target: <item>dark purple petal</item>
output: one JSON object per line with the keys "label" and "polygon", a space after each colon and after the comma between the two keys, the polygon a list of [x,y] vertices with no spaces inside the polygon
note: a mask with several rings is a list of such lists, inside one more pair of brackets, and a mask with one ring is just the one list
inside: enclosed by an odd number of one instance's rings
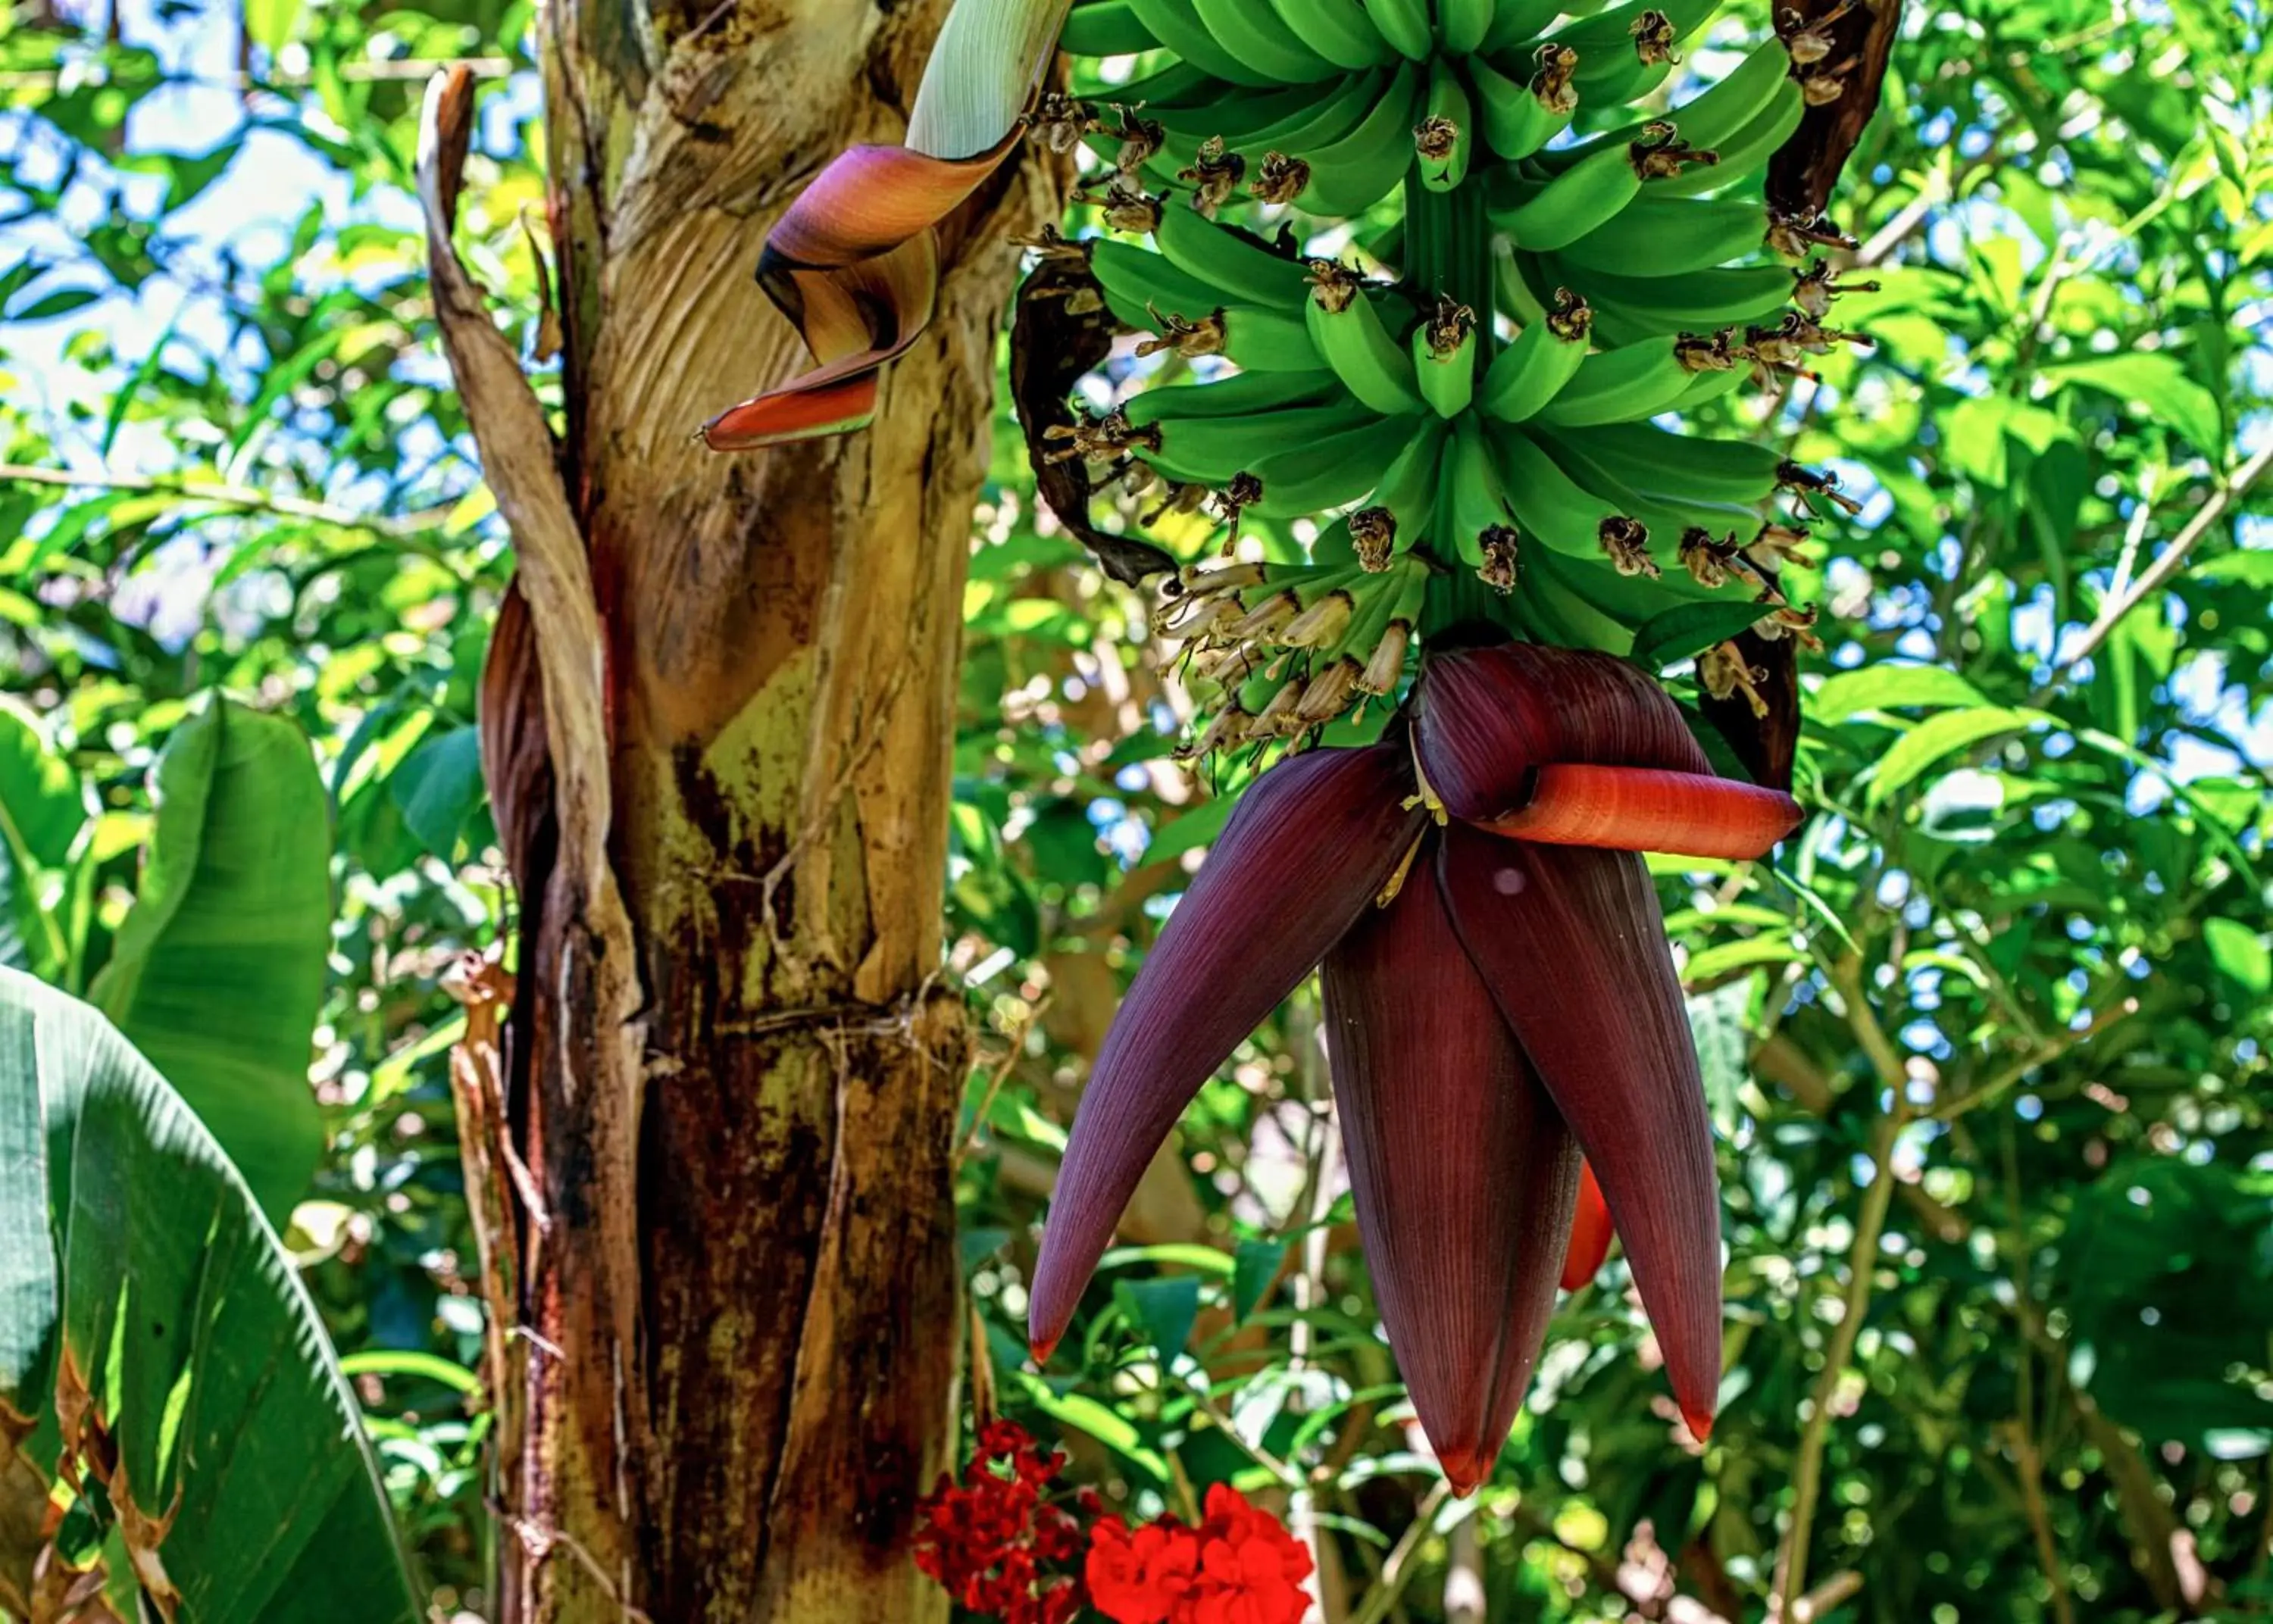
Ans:
{"label": "dark purple petal", "polygon": [[1388,909],[1369,915],[1324,959],[1324,984],[1329,1054],[1362,1237],[1383,1320],[1421,1421],[1456,1492],[1465,1494],[1489,1474],[1537,1362],[1564,1259],[1579,1174],[1576,1145],[1462,950],[1431,876],[1416,871]]}
{"label": "dark purple petal", "polygon": [[1640,856],[1585,847],[1531,845],[1455,826],[1445,832],[1438,872],[1447,908],[1462,943],[1578,1140],[1599,1182],[1662,1348],[1676,1399],[1699,1437],[1708,1432],[1717,1399],[1722,1353],[1720,1213],[1711,1131],[1694,1045],[1654,888]]}
{"label": "dark purple petal", "polygon": [[1415,737],[1422,768],[1450,813],[1471,820],[1501,816],[1521,805],[1530,768],[1551,763],[1580,762],[1711,775],[1713,770],[1671,699],[1640,670],[1606,654],[1514,643],[1431,656],[1422,680]]}
{"label": "dark purple petal", "polygon": [[1076,1116],[1031,1284],[1029,1336],[1042,1358],[1061,1336],[1144,1169],[1198,1088],[1367,910],[1425,824],[1425,813],[1402,806],[1414,788],[1404,750],[1393,745],[1315,751],[1276,765],[1245,794],[1188,892],[1172,914],[1114,1021]]}

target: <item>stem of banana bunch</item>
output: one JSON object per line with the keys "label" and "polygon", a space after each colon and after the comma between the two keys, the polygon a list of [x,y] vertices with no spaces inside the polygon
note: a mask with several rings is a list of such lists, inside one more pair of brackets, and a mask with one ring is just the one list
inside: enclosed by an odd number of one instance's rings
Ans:
{"label": "stem of banana bunch", "polygon": [[1485,211],[1485,191],[1481,182],[1469,182],[1446,191],[1432,191],[1422,183],[1417,164],[1404,182],[1406,281],[1424,301],[1443,294],[1472,309],[1479,325],[1478,364],[1487,363],[1492,344],[1494,268],[1491,250],[1491,227]]}
{"label": "stem of banana bunch", "polygon": [[[1417,165],[1408,173],[1404,184],[1405,231],[1404,280],[1418,298],[1431,307],[1438,295],[1447,296],[1474,311],[1478,326],[1477,366],[1484,366],[1496,348],[1492,229],[1485,210],[1485,188],[1474,181],[1440,193],[1424,185]],[[1494,623],[1493,593],[1469,572],[1455,568],[1431,584],[1420,629],[1424,647],[1434,644],[1443,633],[1465,625]],[[1451,533],[1440,513],[1437,534]]]}

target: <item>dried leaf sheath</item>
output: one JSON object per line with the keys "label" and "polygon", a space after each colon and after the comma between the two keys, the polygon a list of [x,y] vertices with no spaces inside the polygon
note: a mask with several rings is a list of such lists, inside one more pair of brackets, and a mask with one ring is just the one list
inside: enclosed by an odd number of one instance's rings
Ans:
{"label": "dried leaf sheath", "polygon": [[1046,1231],[1031,1292],[1030,1337],[1043,1356],[1057,1343],[1143,1170],[1199,1086],[1368,909],[1425,820],[1401,806],[1412,786],[1401,748],[1377,746],[1362,750],[1320,750],[1279,763],[1249,790],[1149,954],[1114,1022],[1077,1112]]}
{"label": "dried leaf sheath", "polygon": [[1421,1420],[1457,1493],[1467,1493],[1489,1473],[1535,1366],[1551,1308],[1579,1178],[1576,1146],[1462,951],[1435,885],[1424,872],[1413,877],[1389,908],[1369,917],[1326,959],[1323,972],[1329,1051],[1363,1246],[1383,1319]]}
{"label": "dried leaf sheath", "polygon": [[1718,1197],[1711,1133],[1691,1029],[1664,936],[1657,899],[1641,857],[1634,854],[1508,841],[1456,826],[1445,832],[1439,870],[1446,902],[1460,939],[1594,1169],[1662,1348],[1677,1401],[1699,1437],[1710,1429],[1721,1374],[1721,1268]]}
{"label": "dried leaf sheath", "polygon": [[929,323],[937,291],[938,252],[933,229],[968,198],[1020,144],[1022,114],[1053,53],[1068,0],[959,0],[942,29],[919,91],[905,145],[862,144],[843,153],[823,168],[769,234],[757,276],[767,295],[800,328],[817,368],[724,411],[703,426],[703,439],[714,450],[749,449],[859,429],[874,417],[880,369],[906,350]]}

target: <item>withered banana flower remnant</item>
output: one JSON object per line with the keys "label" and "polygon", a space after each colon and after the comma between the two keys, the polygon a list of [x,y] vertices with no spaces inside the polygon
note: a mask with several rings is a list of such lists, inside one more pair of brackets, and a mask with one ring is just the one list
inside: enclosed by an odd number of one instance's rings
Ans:
{"label": "withered banana flower remnant", "polygon": [[798,327],[816,364],[810,370],[718,415],[703,426],[702,438],[714,450],[743,450],[840,433],[866,426],[874,417],[881,370],[913,345],[933,317],[940,263],[934,228],[974,193],[1017,146],[1040,78],[1051,59],[1069,0],[963,0],[952,9],[926,65],[904,144],[853,146],[825,166],[768,235],[756,276],[764,292]]}

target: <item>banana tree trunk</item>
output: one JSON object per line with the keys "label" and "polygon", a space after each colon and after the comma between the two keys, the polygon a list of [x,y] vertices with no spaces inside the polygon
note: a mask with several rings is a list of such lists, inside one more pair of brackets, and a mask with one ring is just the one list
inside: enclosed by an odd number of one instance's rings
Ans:
{"label": "banana tree trunk", "polygon": [[799,341],[750,281],[764,231],[818,163],[850,143],[896,138],[946,0],[881,7],[827,0],[736,0],[691,6],[566,0],[542,14],[551,221],[564,336],[565,435],[556,438],[448,243],[472,89],[461,75],[431,93],[422,178],[445,341],[521,569],[484,679],[484,761],[523,908],[516,996],[492,1089],[508,1130],[492,1159],[509,1173],[484,1271],[514,1332],[492,1343],[500,1418],[501,1619],[880,1622],[943,1613],[905,1556],[913,1502],[946,1463],[960,1326],[950,1194],[951,1138],[966,1057],[962,999],[938,980],[949,749],[969,518],[986,460],[995,337],[1015,265],[1003,236],[1055,202],[1033,174],[1010,171],[943,236],[949,274],[930,332],[890,372],[873,431],[726,458],[692,439],[705,416],[801,364]]}

